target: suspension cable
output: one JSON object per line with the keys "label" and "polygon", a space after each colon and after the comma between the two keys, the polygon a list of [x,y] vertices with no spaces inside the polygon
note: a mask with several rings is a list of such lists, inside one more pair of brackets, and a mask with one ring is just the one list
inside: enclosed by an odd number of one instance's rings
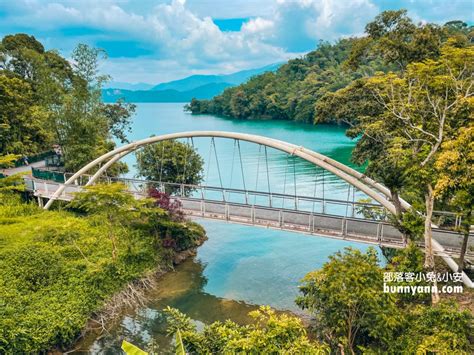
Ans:
{"label": "suspension cable", "polygon": [[162,152],[160,162],[160,171],[159,178],[160,186],[161,188],[162,178],[163,168],[164,152],[164,148],[165,141],[161,142],[162,148]]}
{"label": "suspension cable", "polygon": [[354,185],[352,188],[352,217],[355,217],[355,197],[356,189]]}
{"label": "suspension cable", "polygon": [[295,156],[292,156],[293,160],[293,170],[294,194],[295,209],[297,209],[297,194],[296,177],[296,161]]}
{"label": "suspension cable", "polygon": [[243,168],[243,164],[240,145],[240,140],[237,140],[237,144],[239,155],[241,171],[243,186],[245,193],[245,200],[246,204],[248,203],[247,190],[246,191],[245,177]]}
{"label": "suspension cable", "polygon": [[234,141],[233,150],[231,167],[230,176],[229,188],[233,187],[232,186],[233,175],[234,167],[235,156],[236,148],[236,141],[234,138]]}
{"label": "suspension cable", "polygon": [[269,197],[269,204],[270,208],[272,206],[271,195],[270,179],[269,174],[268,157],[267,150],[267,146],[264,146],[264,150],[266,166],[267,180],[268,189]]}
{"label": "suspension cable", "polygon": [[184,163],[182,179],[182,184],[185,184],[186,182],[185,178],[187,163],[187,159],[189,151],[189,139],[188,137],[185,146],[185,152]]}
{"label": "suspension cable", "polygon": [[348,191],[346,205],[345,217],[348,217],[348,211],[350,198],[351,186],[352,185],[348,184]]}
{"label": "suspension cable", "polygon": [[[232,188],[233,175],[234,169],[234,165],[236,149],[236,143],[237,141],[238,140],[234,139],[233,151],[232,158],[232,163],[231,167],[230,176],[229,188]],[[230,200],[230,196],[231,192],[229,190],[228,195],[228,200]]]}
{"label": "suspension cable", "polygon": [[216,162],[218,173],[219,180],[221,189],[223,189],[223,184],[220,169],[217,153],[214,137],[212,139],[212,143],[214,150]]}
{"label": "suspension cable", "polygon": [[208,184],[209,175],[211,162],[212,144],[212,142],[214,138],[211,138],[211,142],[209,150],[208,159],[208,163],[206,175],[205,180],[205,184],[203,196],[205,199],[206,191],[206,187]]}
{"label": "suspension cable", "polygon": [[[257,169],[256,180],[255,191],[258,191],[258,187],[259,171],[260,161],[261,149],[262,145],[260,143],[259,146],[258,156],[257,163]],[[254,204],[256,204],[256,199],[257,195],[255,195],[254,198]]]}
{"label": "suspension cable", "polygon": [[[286,190],[287,174],[289,163],[289,155],[286,155],[286,161],[285,168],[284,179],[283,194],[284,196],[286,194]],[[283,196],[282,203],[282,210],[284,207],[285,201],[285,197]]]}
{"label": "suspension cable", "polygon": [[314,215],[315,205],[316,196],[317,188],[318,174],[318,170],[319,169],[315,168],[315,177],[314,186],[313,197],[312,212]]}

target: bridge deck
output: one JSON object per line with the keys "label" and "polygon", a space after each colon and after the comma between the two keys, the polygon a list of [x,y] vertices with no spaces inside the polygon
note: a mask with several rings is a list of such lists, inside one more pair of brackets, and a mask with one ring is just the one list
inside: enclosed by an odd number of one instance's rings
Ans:
{"label": "bridge deck", "polygon": [[[312,212],[292,209],[288,209],[250,204],[211,200],[195,197],[175,197],[171,198],[181,201],[183,212],[191,217],[195,217],[227,221],[233,223],[257,226],[313,235],[321,235],[334,238],[393,248],[404,248],[402,235],[396,228],[386,222]],[[433,229],[433,237],[446,249],[444,254],[457,256],[459,253],[463,237],[458,233],[439,229]],[[34,179],[26,177],[27,189],[32,192],[38,197],[49,199],[60,185],[54,182]],[[80,192],[81,186],[74,185],[67,187],[59,199],[69,201],[74,197],[74,193]],[[138,191],[132,191],[138,198],[143,197],[143,193]],[[470,239],[470,246],[474,246],[473,238]]]}

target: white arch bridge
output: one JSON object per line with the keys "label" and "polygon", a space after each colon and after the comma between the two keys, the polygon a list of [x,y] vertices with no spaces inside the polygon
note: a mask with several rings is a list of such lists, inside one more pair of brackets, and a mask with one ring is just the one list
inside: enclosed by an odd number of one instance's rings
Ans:
{"label": "white arch bridge", "polygon": [[[232,132],[210,131],[193,131],[155,136],[134,142],[115,149],[99,157],[72,174],[64,174],[64,183],[59,183],[35,177],[27,177],[27,186],[38,198],[41,204],[44,199],[48,200],[43,208],[48,209],[55,200],[71,200],[75,192],[98,181],[121,181],[127,184],[132,192],[139,197],[145,195],[151,185],[163,191],[173,191],[172,198],[180,201],[184,212],[189,215],[205,218],[220,219],[235,223],[250,224],[311,234],[323,235],[402,249],[405,245],[402,234],[385,220],[369,218],[370,212],[375,210],[380,218],[380,211],[396,212],[395,206],[391,199],[391,193],[387,188],[359,172],[337,161],[314,151],[286,142],[262,136]],[[217,169],[219,186],[185,184],[185,168],[180,181],[158,181],[152,181],[118,178],[104,178],[104,174],[112,164],[143,147],[159,142],[186,139],[193,144],[193,139],[201,137],[210,138],[209,160],[214,152]],[[343,200],[325,195],[323,174],[322,187],[322,196],[317,196],[316,191],[318,184],[316,179],[312,196],[296,194],[296,170],[293,166],[293,193],[288,193],[286,188],[288,165],[288,158],[285,172],[283,192],[272,191],[271,177],[269,172],[267,148],[285,153],[286,157],[298,158],[338,178],[348,186],[347,199]],[[216,137],[234,140],[234,150],[232,156],[231,176],[236,159],[242,182],[241,189],[224,186],[215,143]],[[458,254],[463,237],[456,232],[433,227],[433,250],[443,258],[453,271],[457,271],[457,266],[451,256]],[[246,188],[249,184],[242,156],[240,142],[250,142],[258,145],[257,178],[255,189]],[[266,191],[259,191],[258,186],[259,171],[265,175]],[[368,197],[372,202],[355,201],[356,191],[358,196]],[[400,200],[402,211],[412,208],[406,201]],[[463,282],[473,288],[473,282],[463,273]],[[93,174],[87,174],[92,170],[97,172]],[[362,209],[369,213],[361,213]]]}

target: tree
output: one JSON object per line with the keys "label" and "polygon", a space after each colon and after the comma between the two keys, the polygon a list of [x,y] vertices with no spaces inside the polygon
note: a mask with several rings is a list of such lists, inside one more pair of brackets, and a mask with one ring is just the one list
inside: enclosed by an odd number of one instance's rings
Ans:
{"label": "tree", "polygon": [[[32,36],[24,34],[6,35],[0,44],[0,150],[6,153],[29,154],[50,148],[52,144],[59,144],[63,152],[66,170],[73,171],[114,147],[113,136],[126,142],[126,133],[130,127],[130,119],[136,106],[119,101],[114,104],[103,104],[101,97],[101,87],[108,77],[99,73],[99,61],[106,58],[104,51],[80,43],[72,54],[73,64],[69,62],[54,50],[46,51],[41,43]],[[124,163],[117,163],[110,171],[114,172],[123,171]]]}
{"label": "tree", "polygon": [[[24,181],[21,174],[16,174],[8,176],[4,176],[2,177],[0,172],[0,194],[3,193],[24,191],[25,189]],[[10,155],[0,156],[0,169],[4,169],[13,166],[15,162],[20,158],[20,155],[8,154]]]}
{"label": "tree", "polygon": [[104,51],[80,43],[73,52],[73,71],[75,76],[71,92],[64,96],[62,104],[52,118],[57,143],[63,148],[66,171],[75,171],[87,163],[110,150],[114,148],[113,137],[119,138],[122,142],[126,141],[126,131],[129,130],[131,116],[135,109],[134,105],[121,102],[113,104],[103,104],[101,96],[101,87],[110,77],[99,74],[99,61],[105,59],[106,55]]}
{"label": "tree", "polygon": [[407,10],[398,10],[396,11],[385,11],[378,15],[374,20],[366,25],[365,31],[368,36],[365,38],[358,39],[352,50],[347,63],[353,68],[357,68],[361,64],[376,57],[381,57],[386,63],[396,65],[398,70],[403,71],[409,63],[416,62],[429,58],[433,59],[439,56],[440,47],[446,35],[442,27],[429,23],[425,24],[415,25],[407,15]]}
{"label": "tree", "polygon": [[262,354],[276,353],[293,354],[326,354],[330,352],[327,345],[311,342],[308,338],[300,319],[284,314],[278,315],[267,306],[262,306],[259,310],[249,313],[255,321],[251,324],[244,326],[239,325],[230,320],[223,322],[215,322],[206,326],[202,332],[197,332],[196,328],[191,319],[177,310],[169,307],[164,310],[167,316],[168,326],[167,331],[169,335],[180,334],[185,350],[189,353],[203,353],[222,354],[239,353]]}
{"label": "tree", "polygon": [[402,221],[402,209],[400,199],[401,190],[404,185],[405,177],[399,166],[399,157],[394,158],[386,154],[387,145],[390,128],[382,129],[383,122],[379,121],[374,121],[372,117],[378,117],[385,111],[382,104],[378,102],[371,91],[367,89],[367,78],[356,80],[344,88],[332,93],[327,93],[316,103],[316,115],[321,122],[329,122],[333,120],[348,126],[345,134],[353,139],[357,139],[357,143],[352,152],[352,161],[359,165],[367,164],[365,173],[388,188],[391,193],[391,200],[396,208],[395,221]]}
{"label": "tree", "polygon": [[443,301],[436,305],[432,306],[426,306],[420,305],[407,309],[406,325],[393,344],[392,353],[421,354],[472,354],[472,349],[471,344],[469,339],[472,335],[473,330],[472,325],[473,317],[469,311],[460,311],[458,307],[451,302]]}
{"label": "tree", "polygon": [[[148,180],[180,184],[195,185],[199,185],[203,178],[202,172],[203,168],[203,159],[191,145],[175,141],[163,141],[155,144],[146,146],[141,150],[136,153],[138,174]],[[179,190],[181,187],[171,185],[166,192],[170,194]],[[189,195],[193,188],[185,187],[184,192]]]}
{"label": "tree", "polygon": [[34,93],[30,84],[18,78],[5,76],[0,74],[0,152],[5,153],[25,155],[35,153],[47,147],[47,143],[51,141],[51,135],[47,128],[47,121],[48,115],[44,108],[34,101]]}
{"label": "tree", "polygon": [[308,273],[302,281],[300,288],[301,296],[297,298],[296,302],[301,308],[309,310],[315,318],[315,326],[321,338],[329,341],[333,349],[339,348],[343,351],[354,353],[358,346],[366,346],[370,344],[377,343],[386,348],[393,341],[392,334],[400,324],[399,313],[396,306],[394,295],[383,292],[383,271],[378,265],[377,252],[371,248],[364,254],[357,250],[349,248],[330,257],[329,261],[319,270]]}
{"label": "tree", "polygon": [[[470,335],[472,331],[472,316],[469,311],[461,311],[454,304],[444,301],[434,305],[426,305],[428,295],[420,293],[414,295],[405,293],[399,294],[383,292],[384,272],[408,272],[415,273],[423,271],[423,255],[415,243],[410,243],[405,249],[396,251],[388,261],[387,267],[378,266],[377,256],[374,249],[370,249],[365,253],[351,249],[336,253],[321,269],[308,273],[302,281],[300,289],[303,295],[297,298],[296,302],[300,307],[310,310],[315,319],[313,329],[317,338],[327,340],[333,352],[337,349],[342,353],[369,353],[408,354],[433,352],[440,353],[453,353],[468,354],[470,347]],[[424,286],[426,281],[397,282],[397,286]]]}
{"label": "tree", "polygon": [[137,218],[141,213],[150,213],[154,212],[163,215],[163,210],[152,207],[154,202],[149,199],[142,199],[138,200],[129,192],[124,184],[119,183],[105,185],[99,184],[86,187],[84,191],[77,193],[73,200],[69,203],[69,207],[83,211],[100,219],[102,223],[106,226],[108,233],[108,237],[112,245],[112,259],[115,260],[118,256],[118,238],[116,226],[124,226],[132,220]]}
{"label": "tree", "polygon": [[460,128],[453,137],[444,141],[441,147],[441,152],[437,157],[435,164],[435,169],[439,177],[435,187],[436,194],[440,196],[447,196],[449,204],[455,211],[462,221],[459,227],[464,236],[459,259],[459,271],[464,270],[464,259],[467,248],[471,225],[474,225],[474,185],[472,181],[474,174],[474,124],[471,119],[468,126]]}
{"label": "tree", "polygon": [[[474,59],[474,47],[456,48],[449,43],[441,49],[441,57],[437,60],[428,60],[422,63],[415,63],[408,65],[406,72],[403,76],[392,73],[379,75],[368,80],[367,86],[385,110],[381,115],[367,119],[362,125],[362,129],[376,127],[384,136],[384,141],[387,148],[381,159],[397,162],[396,168],[402,171],[407,185],[415,192],[420,190],[424,201],[425,222],[424,235],[426,256],[425,267],[430,270],[434,270],[434,261],[431,226],[435,200],[440,197],[439,191],[435,189],[439,176],[435,165],[443,149],[442,143],[456,135],[457,131],[468,124],[472,110]],[[434,294],[434,302],[438,298]]]}

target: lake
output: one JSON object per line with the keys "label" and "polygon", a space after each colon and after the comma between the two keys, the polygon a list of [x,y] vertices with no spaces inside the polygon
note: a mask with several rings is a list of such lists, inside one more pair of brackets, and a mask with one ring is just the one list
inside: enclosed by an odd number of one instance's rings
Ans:
{"label": "lake", "polygon": [[[367,246],[363,244],[257,227],[238,225],[218,221],[196,220],[205,227],[209,239],[199,249],[196,257],[183,263],[159,280],[158,288],[152,292],[145,307],[127,311],[110,333],[98,337],[92,334],[78,344],[80,350],[95,353],[118,353],[123,338],[143,348],[154,346],[161,352],[169,352],[172,348],[172,339],[165,335],[165,323],[162,309],[168,305],[177,308],[187,314],[201,326],[214,321],[230,319],[242,323],[249,322],[248,312],[261,305],[269,305],[278,310],[304,315],[293,302],[298,293],[298,282],[307,272],[321,267],[331,254],[348,247],[366,250]],[[137,110],[129,140],[136,140],[167,133],[200,130],[233,131],[261,135],[286,141],[311,149],[351,166],[350,154],[355,143],[344,136],[344,128],[332,125],[312,125],[283,121],[234,120],[207,115],[193,116],[183,111],[183,104],[169,103],[137,104]],[[303,161],[297,160],[289,162],[284,153],[268,150],[268,170],[263,162],[264,150],[253,144],[242,143],[242,159],[246,168],[243,179],[235,164],[235,146],[231,140],[215,139],[216,153],[209,154],[210,139],[204,138],[192,142],[204,159],[206,173],[205,184],[219,186],[219,169],[226,185],[238,188],[242,187],[245,178],[247,186],[265,191],[269,185],[272,191],[296,193],[300,195],[318,195],[322,193],[322,180],[325,185],[324,194],[333,198],[347,198],[347,184]],[[134,156],[130,155],[124,159],[131,168],[129,176],[135,175]]]}

